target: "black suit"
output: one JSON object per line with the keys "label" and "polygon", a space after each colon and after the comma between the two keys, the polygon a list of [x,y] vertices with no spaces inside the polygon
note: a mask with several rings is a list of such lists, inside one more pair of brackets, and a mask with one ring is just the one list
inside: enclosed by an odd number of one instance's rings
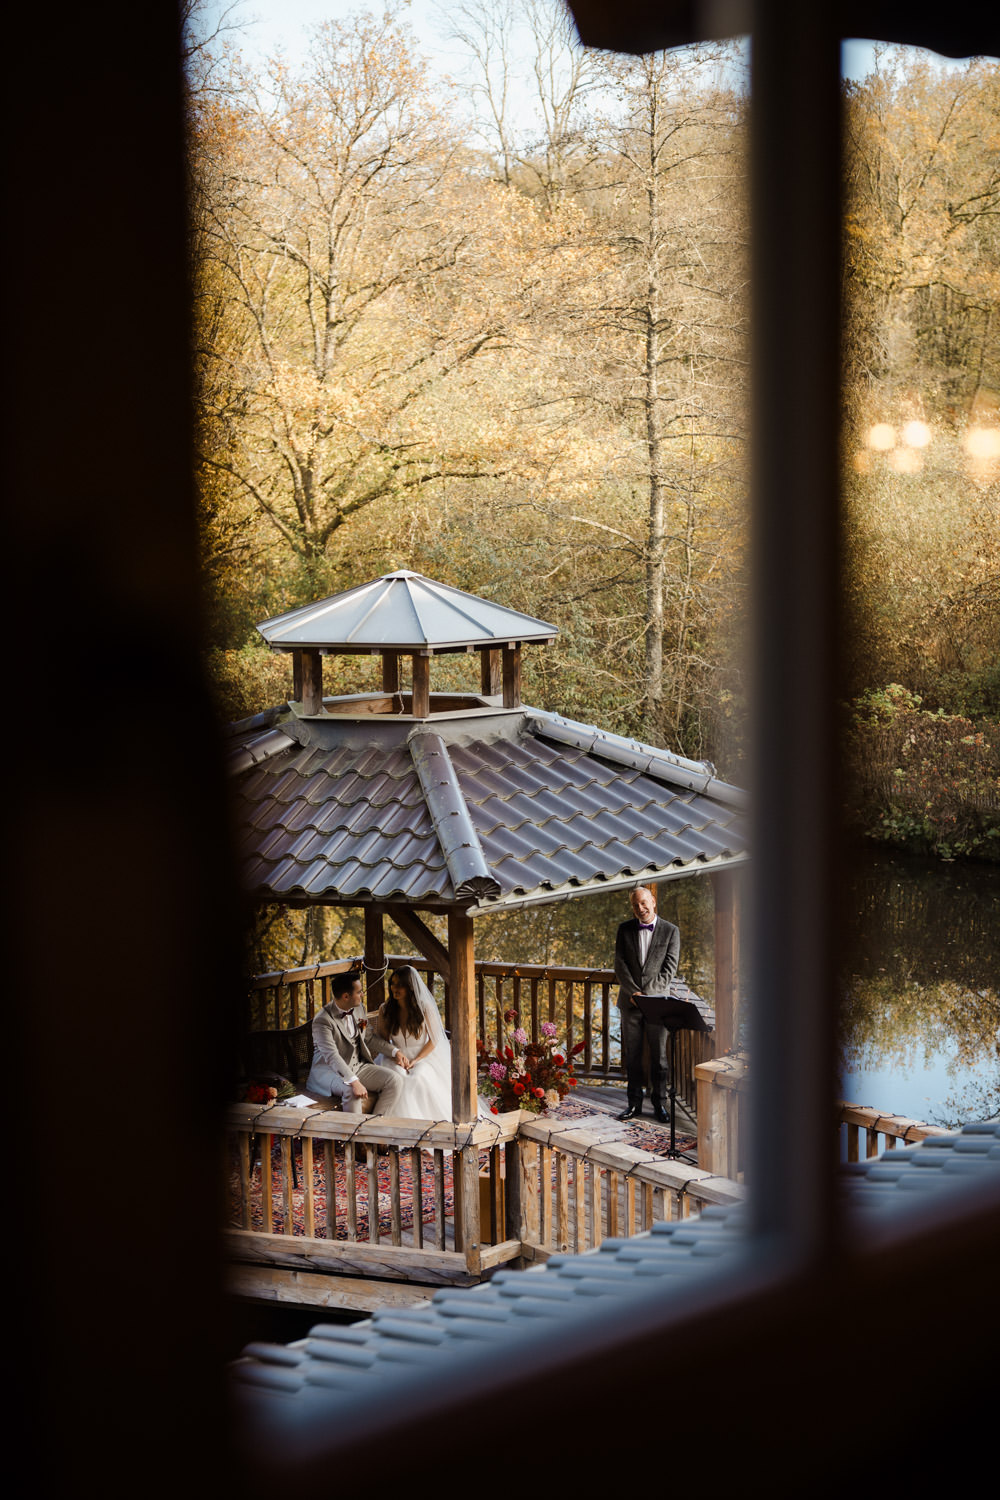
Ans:
{"label": "black suit", "polygon": [[667,1032],[664,1026],[647,1021],[631,998],[634,993],[667,994],[678,965],[680,946],[679,928],[657,917],[654,921],[645,963],[640,960],[639,921],[633,918],[621,924],[616,937],[614,968],[619,984],[618,1006],[620,1011],[622,1047],[626,1069],[628,1102],[630,1107],[640,1110],[643,1097],[643,1039],[648,1037],[650,1052],[650,1092],[653,1105],[665,1108],[664,1095],[669,1079],[669,1067],[667,1059]]}

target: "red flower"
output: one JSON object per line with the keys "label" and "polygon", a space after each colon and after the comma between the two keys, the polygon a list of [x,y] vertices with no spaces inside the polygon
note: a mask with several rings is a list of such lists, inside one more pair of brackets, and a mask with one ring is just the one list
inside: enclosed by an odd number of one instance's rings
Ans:
{"label": "red flower", "polygon": [[533,1091],[535,1097],[542,1098],[544,1097],[544,1093],[545,1091],[541,1088],[535,1088]]}
{"label": "red flower", "polygon": [[581,1041],[574,1046],[571,1050],[571,1055],[574,1056],[583,1051],[586,1045],[584,1041]]}
{"label": "red flower", "polygon": [[571,1077],[567,1080],[570,1087],[575,1087],[578,1085],[578,1081],[575,1077]]}
{"label": "red flower", "polygon": [[561,1066],[565,1064],[566,1060],[562,1054],[557,1053],[554,1054],[552,1059],[554,1063]]}
{"label": "red flower", "polygon": [[513,1049],[508,1046],[504,1050],[504,1054],[507,1060],[513,1060],[514,1056]]}
{"label": "red flower", "polygon": [[497,1105],[495,1103],[491,1105],[491,1112],[498,1115],[499,1111]]}
{"label": "red flower", "polygon": [[513,1085],[513,1090],[514,1094],[520,1096],[525,1092],[524,1085],[518,1082]]}

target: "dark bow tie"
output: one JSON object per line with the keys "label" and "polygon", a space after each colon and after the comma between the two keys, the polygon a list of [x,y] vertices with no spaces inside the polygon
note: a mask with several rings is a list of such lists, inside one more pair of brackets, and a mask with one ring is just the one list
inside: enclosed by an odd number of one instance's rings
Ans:
{"label": "dark bow tie", "polygon": [[653,921],[649,923],[638,923],[640,930],[652,930],[655,924]]}

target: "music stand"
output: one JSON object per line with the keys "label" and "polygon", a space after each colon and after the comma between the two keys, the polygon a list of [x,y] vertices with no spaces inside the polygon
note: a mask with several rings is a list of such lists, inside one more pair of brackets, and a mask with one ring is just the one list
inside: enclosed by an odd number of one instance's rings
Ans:
{"label": "music stand", "polygon": [[646,995],[635,993],[632,998],[647,1022],[663,1025],[668,1031],[670,1040],[669,1066],[670,1136],[669,1148],[665,1154],[667,1159],[682,1159],[693,1163],[692,1158],[676,1150],[675,1114],[676,1102],[676,1035],[679,1030],[706,1031],[710,1028],[697,1008],[692,1002],[665,995]]}

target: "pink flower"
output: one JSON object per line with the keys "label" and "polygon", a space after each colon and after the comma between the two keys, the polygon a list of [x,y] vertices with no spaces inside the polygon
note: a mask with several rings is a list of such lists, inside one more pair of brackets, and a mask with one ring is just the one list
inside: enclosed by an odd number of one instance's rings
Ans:
{"label": "pink flower", "polygon": [[506,1069],[502,1064],[494,1062],[490,1065],[489,1072],[490,1079],[495,1082],[500,1082],[506,1077]]}
{"label": "pink flower", "polygon": [[518,1027],[513,1034],[514,1040],[518,1043],[524,1045],[528,1039],[527,1033],[522,1027]]}
{"label": "pink flower", "polygon": [[542,1023],[540,1028],[542,1036],[549,1037],[553,1037],[557,1035],[558,1029],[554,1023],[546,1021]]}

